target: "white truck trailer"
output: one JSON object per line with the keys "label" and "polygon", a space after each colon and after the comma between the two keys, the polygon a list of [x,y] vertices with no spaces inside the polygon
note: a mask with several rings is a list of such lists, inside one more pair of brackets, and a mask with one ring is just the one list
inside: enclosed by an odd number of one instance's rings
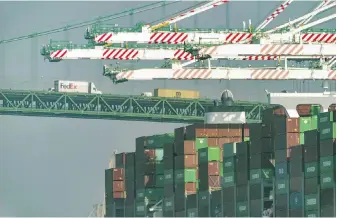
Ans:
{"label": "white truck trailer", "polygon": [[72,93],[78,93],[97,94],[102,94],[102,92],[98,90],[92,82],[76,81],[69,81],[61,80],[58,80],[54,81],[54,87],[49,89],[49,91],[61,92]]}

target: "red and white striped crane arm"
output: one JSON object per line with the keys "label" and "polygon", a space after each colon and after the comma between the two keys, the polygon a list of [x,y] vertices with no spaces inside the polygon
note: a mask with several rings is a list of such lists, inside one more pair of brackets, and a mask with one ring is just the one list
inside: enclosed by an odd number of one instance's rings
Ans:
{"label": "red and white striped crane arm", "polygon": [[323,70],[301,69],[293,69],[271,68],[184,68],[182,69],[150,69],[128,70],[120,72],[114,72],[108,73],[104,72],[104,74],[115,82],[129,80],[156,80],[160,79],[179,80],[254,80],[299,80],[297,79],[306,80],[336,80],[336,70]]}
{"label": "red and white striped crane arm", "polygon": [[228,2],[228,0],[213,0],[213,1],[206,3],[206,4],[178,15],[158,24],[151,27],[151,30],[155,30],[164,26],[172,24],[182,20],[193,16],[200,13],[211,9],[215,7],[219,6]]}
{"label": "red and white striped crane arm", "polygon": [[267,25],[279,15],[294,1],[292,0],[287,0],[279,6],[268,18],[267,16],[267,19],[256,28],[256,31],[259,31],[266,27]]}
{"label": "red and white striped crane arm", "polygon": [[[315,11],[325,6],[330,4],[332,2],[336,2],[333,0],[324,0],[313,10]],[[314,14],[309,17],[305,19],[296,26],[299,27],[308,23],[316,14]]]}

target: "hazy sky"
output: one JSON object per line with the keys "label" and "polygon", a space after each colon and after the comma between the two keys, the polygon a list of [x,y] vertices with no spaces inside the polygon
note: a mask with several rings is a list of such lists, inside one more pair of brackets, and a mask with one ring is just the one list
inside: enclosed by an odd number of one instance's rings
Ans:
{"label": "hazy sky", "polygon": [[[183,124],[161,124],[137,122],[28,117],[0,116],[0,216],[87,216],[93,204],[102,202],[104,190],[104,169],[108,167],[109,158],[114,149],[121,151],[134,151],[134,139],[138,136],[169,132]],[[55,63],[45,62],[39,52],[42,44],[47,43],[49,39],[62,40],[68,39],[75,43],[86,43],[83,36],[85,28],[81,28],[67,33],[60,33],[31,40],[25,40],[0,46],[0,88],[43,90],[52,87],[54,79],[64,79],[92,81],[102,92],[124,94],[138,94],[142,92],[164,87],[199,90],[202,96],[218,98],[223,89],[230,88],[236,99],[266,101],[264,89],[276,92],[284,89],[295,90],[294,82],[234,81],[227,82],[211,81],[167,81],[129,82],[124,84],[114,85],[106,78],[102,76],[102,64],[107,63],[114,63],[114,61],[94,61],[86,60]],[[148,3],[138,2],[0,2],[0,39],[6,39],[54,28],[104,15],[116,13]],[[228,4],[179,23],[178,26],[193,27],[197,23],[199,27],[214,27],[242,28],[242,22],[252,18],[253,26],[259,24],[280,2],[236,2]],[[168,6],[165,10],[161,9],[155,10],[150,13],[134,15],[133,20],[129,17],[112,21],[120,26],[129,26],[139,21],[150,22],[183,9],[196,3],[187,2]],[[301,1],[293,4],[269,26],[272,27],[293,19],[312,9],[319,2],[305,2]],[[306,82],[305,91],[319,91],[321,82]],[[162,62],[141,62],[138,66],[160,66]],[[335,21],[324,23],[321,28],[335,28]],[[226,24],[226,6],[229,6],[229,27]],[[32,68],[39,79],[33,81]],[[125,67],[130,63],[123,62]]]}

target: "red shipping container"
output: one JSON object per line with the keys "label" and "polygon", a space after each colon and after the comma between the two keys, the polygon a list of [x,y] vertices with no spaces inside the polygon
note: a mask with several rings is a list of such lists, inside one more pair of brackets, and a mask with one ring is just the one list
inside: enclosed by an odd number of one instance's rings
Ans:
{"label": "red shipping container", "polygon": [[185,168],[196,168],[198,165],[198,161],[197,163],[198,157],[197,155],[184,155],[184,162]]}
{"label": "red shipping container", "polygon": [[208,162],[208,174],[209,176],[214,175],[218,176],[219,174],[220,176],[220,162],[212,161],[214,162]]}
{"label": "red shipping container", "polygon": [[300,137],[299,133],[287,133],[287,148],[289,148],[293,146],[299,145],[300,143]]}
{"label": "red shipping container", "polygon": [[147,161],[150,161],[155,160],[156,156],[155,151],[155,149],[145,149],[144,152],[145,156]]}
{"label": "red shipping container", "polygon": [[220,124],[218,128],[218,137],[242,137],[242,125],[238,124]]}
{"label": "red shipping container", "polygon": [[195,155],[196,153],[195,141],[190,140],[189,142],[189,140],[185,140],[183,144],[184,148],[184,154],[188,154]]}
{"label": "red shipping container", "polygon": [[125,191],[125,185],[124,181],[113,181],[113,191],[116,192],[120,192]]}
{"label": "red shipping container", "polygon": [[243,136],[245,137],[249,137],[249,128],[248,124],[243,124]]}
{"label": "red shipping container", "polygon": [[287,133],[298,133],[299,131],[299,119],[297,118],[287,118],[286,122],[287,128]]}
{"label": "red shipping container", "polygon": [[185,183],[185,193],[188,194],[195,194],[197,190],[197,188],[196,183]]}
{"label": "red shipping container", "polygon": [[207,128],[206,131],[206,136],[210,138],[217,137],[218,137],[218,132],[217,128]]}
{"label": "red shipping container", "polygon": [[209,187],[221,187],[221,177],[219,176],[209,176]]}
{"label": "red shipping container", "polygon": [[113,198],[118,199],[122,198],[126,198],[126,194],[123,190],[123,192],[113,192]]}
{"label": "red shipping container", "polygon": [[116,181],[124,180],[124,169],[122,168],[114,168],[113,171],[113,180]]}

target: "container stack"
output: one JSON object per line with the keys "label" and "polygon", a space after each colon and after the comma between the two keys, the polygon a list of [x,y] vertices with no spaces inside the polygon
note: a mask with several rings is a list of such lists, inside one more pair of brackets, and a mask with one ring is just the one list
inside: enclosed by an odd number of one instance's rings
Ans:
{"label": "container stack", "polygon": [[106,206],[106,216],[109,217],[124,217],[124,206],[126,194],[125,193],[125,185],[124,172],[124,168],[110,168],[112,169],[107,169],[105,172],[105,188],[106,196],[105,200]]}
{"label": "container stack", "polygon": [[[125,216],[128,217],[134,217],[135,215],[135,204],[136,188],[135,177],[136,179],[135,162],[135,152],[129,152],[131,153],[126,153],[125,158],[125,187],[126,191],[125,210]],[[115,160],[118,160],[117,156]]]}
{"label": "container stack", "polygon": [[175,212],[174,205],[175,207],[174,200],[175,196],[174,181],[174,145],[173,143],[169,143],[164,145],[164,189],[163,210],[163,216],[166,217],[173,217],[175,216]]}
{"label": "container stack", "polygon": [[[261,217],[263,212],[271,209],[273,204],[273,200],[272,196],[273,190],[274,166],[273,164],[274,158],[274,147],[272,139],[272,120],[273,122],[272,116],[263,119],[264,123],[260,125],[254,125],[255,130],[251,129],[250,132],[257,132],[257,134],[251,136],[250,140],[249,159],[249,188],[245,186],[242,187],[242,194],[249,190],[249,211],[249,215],[252,217]],[[237,193],[239,193],[239,190],[237,186]]]}
{"label": "container stack", "polygon": [[320,213],[320,217],[336,217],[336,182],[335,177],[336,179],[336,155],[336,117],[335,112],[331,112],[321,113],[319,117],[319,121],[320,143]]}
{"label": "container stack", "polygon": [[174,175],[175,181],[175,212],[180,214],[181,213],[185,214],[186,208],[185,199],[187,194],[188,195],[197,193],[198,181],[198,157],[196,153],[195,141],[189,140],[185,140],[175,139],[175,154],[176,154],[174,162],[175,171]]}
{"label": "container stack", "polygon": [[199,217],[210,217],[210,198],[211,200],[210,192],[214,190],[221,190],[221,170],[222,158],[221,149],[218,147],[207,147],[205,148],[201,148],[198,152],[199,174],[200,180],[199,178],[198,207],[198,213]]}
{"label": "container stack", "polygon": [[198,217],[198,215],[197,194],[189,194],[191,195],[187,195],[186,202],[186,217]]}
{"label": "container stack", "polygon": [[[236,182],[237,174],[244,174],[241,172],[245,172],[248,176],[248,164],[240,164],[240,168],[237,167],[236,152],[237,143],[232,143],[228,143],[223,145],[223,177],[222,181],[223,199],[222,197],[223,205],[223,216],[231,217],[235,217],[236,205]],[[249,160],[247,154],[243,155],[241,159]],[[249,142],[242,142],[237,144],[246,144]]]}
{"label": "container stack", "polygon": [[165,134],[161,135],[157,135],[144,137],[140,137],[136,139],[136,204],[136,216],[142,216],[146,215],[147,211],[151,207],[159,201],[163,199],[164,189],[164,152],[163,150],[164,144],[171,143],[173,142],[173,134]]}

